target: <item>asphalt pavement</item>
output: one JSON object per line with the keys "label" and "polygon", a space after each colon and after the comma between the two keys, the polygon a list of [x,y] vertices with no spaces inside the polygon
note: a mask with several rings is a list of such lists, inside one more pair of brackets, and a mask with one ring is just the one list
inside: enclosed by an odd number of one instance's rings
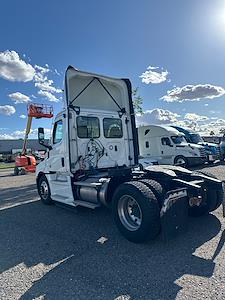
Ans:
{"label": "asphalt pavement", "polygon": [[[225,299],[225,249],[224,245],[225,237],[225,222],[222,216],[221,206],[212,214],[199,218],[189,218],[189,231],[166,243],[160,236],[152,242],[144,244],[133,244],[122,237],[113,222],[110,210],[104,208],[92,210],[82,208],[75,210],[67,210],[55,205],[48,206],[41,203],[37,194],[34,175],[12,176],[12,170],[0,171],[0,299],[51,299],[58,300],[68,299],[89,300],[102,299],[111,300],[190,299]],[[225,181],[225,165],[218,164],[205,168]],[[96,242],[100,239],[103,243]]]}

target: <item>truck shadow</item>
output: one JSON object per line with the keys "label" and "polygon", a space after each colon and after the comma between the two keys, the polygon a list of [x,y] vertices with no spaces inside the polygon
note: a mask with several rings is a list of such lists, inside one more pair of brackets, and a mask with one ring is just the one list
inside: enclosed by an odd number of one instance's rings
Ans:
{"label": "truck shadow", "polygon": [[[167,243],[163,242],[160,236],[155,241],[145,244],[133,244],[124,239],[118,232],[112,220],[110,211],[103,209],[93,211],[86,209],[79,209],[77,213],[65,210],[56,206],[45,206],[38,202],[33,202],[1,211],[0,226],[0,251],[1,255],[0,268],[1,277],[7,276],[7,270],[16,269],[18,265],[23,265],[26,273],[32,275],[30,286],[25,292],[21,292],[20,299],[31,299],[45,295],[45,299],[114,299],[120,295],[128,294],[133,299],[174,299],[181,288],[176,281],[186,274],[201,276],[208,278],[213,275],[215,265],[214,260],[220,252],[225,240],[225,236],[223,233],[215,253],[210,254],[211,259],[207,259],[194,255],[195,250],[214,237],[221,231],[221,225],[218,219],[213,215],[190,220],[189,232]],[[22,273],[14,271],[13,285],[8,287],[8,293],[13,293],[13,289],[20,290],[21,279]],[[109,239],[104,244],[96,243],[102,235]],[[38,275],[34,274],[39,267]]]}

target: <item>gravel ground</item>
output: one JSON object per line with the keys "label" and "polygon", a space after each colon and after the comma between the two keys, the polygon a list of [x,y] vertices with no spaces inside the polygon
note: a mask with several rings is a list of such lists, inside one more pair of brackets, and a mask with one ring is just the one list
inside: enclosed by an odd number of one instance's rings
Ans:
{"label": "gravel ground", "polygon": [[[225,249],[224,245],[225,237],[225,222],[222,217],[222,211],[221,207],[212,214],[201,218],[189,220],[189,229],[185,234],[165,243],[160,236],[153,242],[145,244],[133,244],[124,239],[118,232],[112,220],[110,211],[101,208],[95,211],[86,209],[72,210],[63,209],[57,206],[45,206],[39,201],[35,186],[35,175],[11,176],[12,170],[0,171],[0,299],[77,299],[81,300],[106,299],[128,300],[141,299],[225,299]],[[220,164],[205,168],[225,181],[225,165]],[[96,241],[103,236],[109,240],[102,244]]]}

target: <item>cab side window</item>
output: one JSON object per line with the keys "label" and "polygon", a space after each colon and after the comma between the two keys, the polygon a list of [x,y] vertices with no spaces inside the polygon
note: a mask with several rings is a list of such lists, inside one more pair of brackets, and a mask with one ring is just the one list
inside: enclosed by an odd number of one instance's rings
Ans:
{"label": "cab side window", "polygon": [[63,124],[62,120],[57,121],[54,125],[53,132],[53,144],[55,144],[59,143],[62,139],[63,135]]}
{"label": "cab side window", "polygon": [[171,146],[171,142],[169,138],[168,137],[165,137],[161,138],[161,141],[162,145]]}

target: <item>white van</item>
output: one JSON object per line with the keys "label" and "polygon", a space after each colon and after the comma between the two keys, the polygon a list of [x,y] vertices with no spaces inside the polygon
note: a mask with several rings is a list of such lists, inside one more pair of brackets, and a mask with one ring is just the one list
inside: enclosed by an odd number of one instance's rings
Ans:
{"label": "white van", "polygon": [[204,147],[195,144],[187,143],[184,134],[173,128],[169,126],[149,125],[147,126],[143,126],[138,128],[138,134],[140,153],[141,157],[149,157],[156,160],[161,164],[171,164],[187,166],[196,165],[206,162],[207,158],[206,152]]}

